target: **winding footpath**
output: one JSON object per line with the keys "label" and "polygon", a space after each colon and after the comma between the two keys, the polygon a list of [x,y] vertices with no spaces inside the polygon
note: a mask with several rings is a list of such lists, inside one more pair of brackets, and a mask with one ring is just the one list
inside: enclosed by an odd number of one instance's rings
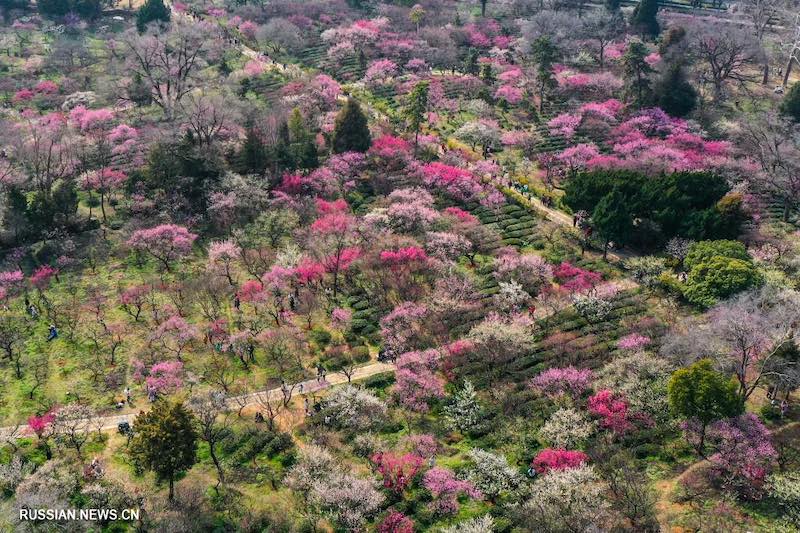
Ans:
{"label": "winding footpath", "polygon": [[[234,410],[244,409],[249,406],[256,406],[266,400],[275,400],[283,398],[283,391],[281,387],[277,387],[244,395],[228,397],[226,401],[229,407]],[[293,391],[293,396],[300,396],[309,394],[348,382],[347,378],[342,372],[337,372],[320,381],[314,378],[286,387]],[[99,417],[82,421],[87,425],[87,431],[108,430],[116,430],[120,423],[127,422],[131,424],[138,413],[132,412],[116,415]],[[380,362],[375,362],[357,368],[351,377],[351,381],[359,381],[378,374],[395,371],[394,365]],[[0,441],[4,441],[10,438],[28,437],[34,434],[25,424],[18,426],[12,426],[0,427]]]}

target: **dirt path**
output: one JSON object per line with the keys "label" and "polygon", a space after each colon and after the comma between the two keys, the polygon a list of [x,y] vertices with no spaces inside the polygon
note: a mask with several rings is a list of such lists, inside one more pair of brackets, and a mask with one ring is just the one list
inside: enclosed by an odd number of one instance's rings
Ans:
{"label": "dirt path", "polygon": [[[293,391],[293,395],[300,396],[348,382],[347,377],[341,373],[333,373],[320,382],[315,378],[294,384],[288,387]],[[282,398],[283,392],[281,387],[275,388],[239,396],[232,396],[227,399],[228,404],[233,410],[257,404],[259,400]],[[100,417],[93,420],[88,424],[91,430],[110,430],[117,429],[118,424],[124,422],[132,423],[137,413],[131,413]],[[380,362],[375,362],[357,368],[352,376],[351,381],[358,381],[382,373],[395,371],[394,365]],[[0,440],[5,440],[14,436],[21,438],[34,435],[26,425],[0,427]]]}

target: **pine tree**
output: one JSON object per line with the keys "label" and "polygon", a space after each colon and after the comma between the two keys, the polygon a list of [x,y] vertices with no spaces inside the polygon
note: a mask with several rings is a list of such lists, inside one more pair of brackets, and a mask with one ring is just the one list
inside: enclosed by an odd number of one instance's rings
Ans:
{"label": "pine tree", "polygon": [[491,64],[486,64],[482,65],[479,77],[488,85],[494,83],[495,79],[494,71]]}
{"label": "pine tree", "polygon": [[444,408],[444,416],[450,428],[465,432],[475,429],[480,424],[482,416],[482,409],[478,402],[477,394],[470,380],[465,380],[463,388],[459,389],[454,395],[450,404]]}
{"label": "pine tree", "polygon": [[648,54],[647,47],[640,41],[632,41],[629,45],[627,50],[623,56],[622,60],[624,67],[624,77],[626,84],[627,97],[633,100],[635,104],[639,107],[646,105],[650,98],[651,92],[649,75],[653,72],[652,67],[645,60]]}
{"label": "pine tree", "polygon": [[549,93],[557,87],[557,82],[553,72],[553,68],[558,59],[559,53],[558,49],[547,36],[543,36],[536,39],[531,46],[531,56],[536,65],[536,89],[540,97],[539,110],[541,114],[545,102]]}
{"label": "pine tree", "polygon": [[796,82],[792,86],[781,103],[780,110],[782,114],[790,118],[796,122],[800,122],[800,82]]}
{"label": "pine tree", "polygon": [[337,116],[335,122],[332,144],[334,153],[342,153],[350,151],[359,152],[366,152],[369,148],[371,144],[371,138],[366,117],[357,101],[349,97],[344,107]]}
{"label": "pine tree", "polygon": [[406,110],[406,117],[408,121],[410,129],[414,132],[415,136],[414,146],[416,155],[418,144],[418,138],[422,125],[424,121],[428,106],[429,81],[422,81],[417,83],[409,95],[408,104]]}
{"label": "pine tree", "polygon": [[697,97],[697,92],[686,78],[684,70],[680,64],[676,63],[668,66],[666,71],[654,88],[654,96],[655,104],[670,115],[676,117],[684,117],[693,111],[696,105]]}
{"label": "pine tree", "polygon": [[631,17],[631,24],[639,30],[643,36],[657,37],[660,32],[660,26],[657,19],[657,15],[659,8],[658,0],[640,0],[635,9]]}
{"label": "pine tree", "polygon": [[626,197],[616,188],[600,199],[592,214],[591,219],[594,227],[604,240],[603,260],[607,258],[608,244],[613,240],[621,244],[632,235],[634,229],[632,216]]}
{"label": "pine tree", "polygon": [[166,23],[170,21],[170,11],[164,3],[163,0],[148,0],[138,9],[136,22],[137,30],[141,33],[143,33],[150,22],[157,21],[161,21]]}
{"label": "pine tree", "polygon": [[473,75],[477,75],[479,72],[479,65],[478,61],[479,57],[477,50],[470,48],[468,52],[465,64],[465,69],[466,73]]}
{"label": "pine tree", "polygon": [[287,126],[290,141],[289,148],[294,168],[309,169],[317,168],[319,164],[317,150],[313,136],[306,127],[305,120],[300,112],[299,108],[295,108],[290,116]]}
{"label": "pine tree", "polygon": [[135,433],[130,445],[130,454],[136,465],[141,468],[153,471],[159,480],[169,482],[169,500],[174,499],[174,481],[178,474],[191,468],[196,463],[197,440],[198,436],[195,426],[195,417],[179,402],[158,400],[148,412],[137,416],[134,423]]}
{"label": "pine tree", "polygon": [[252,124],[247,124],[245,131],[245,140],[236,158],[237,171],[244,174],[252,173],[263,174],[264,171],[269,161],[267,149],[257,131]]}

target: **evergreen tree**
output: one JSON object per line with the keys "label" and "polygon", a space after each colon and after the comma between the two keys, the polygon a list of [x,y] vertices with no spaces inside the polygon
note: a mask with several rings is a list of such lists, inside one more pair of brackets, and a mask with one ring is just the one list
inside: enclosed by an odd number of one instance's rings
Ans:
{"label": "evergreen tree", "polygon": [[155,403],[150,411],[137,416],[134,423],[135,433],[130,446],[130,453],[134,462],[139,468],[154,471],[159,481],[169,481],[169,500],[174,499],[174,482],[177,475],[193,466],[196,461],[197,440],[198,436],[195,426],[195,417],[179,402],[160,400]]}
{"label": "evergreen tree", "polygon": [[429,81],[422,81],[417,83],[409,95],[408,102],[405,112],[410,128],[415,133],[415,139],[414,144],[416,156],[418,145],[418,138],[422,125],[424,122],[428,106]]}
{"label": "evergreen tree", "polygon": [[593,210],[591,218],[593,226],[604,240],[603,258],[606,259],[609,244],[612,240],[619,244],[624,243],[629,239],[634,230],[632,213],[627,200],[621,191],[616,188],[603,197]]}
{"label": "evergreen tree", "polygon": [[289,148],[294,168],[311,169],[318,167],[318,156],[316,147],[313,136],[306,126],[305,121],[298,107],[291,112],[287,127],[290,141]]}
{"label": "evergreen tree", "polygon": [[236,158],[236,163],[237,171],[243,174],[254,173],[263,174],[269,161],[267,150],[258,132],[252,124],[247,124],[245,132],[245,140]]}
{"label": "evergreen tree", "polygon": [[626,93],[629,100],[632,99],[636,106],[641,107],[647,104],[651,96],[650,80],[649,77],[653,70],[651,66],[645,60],[648,54],[647,46],[640,41],[631,41],[627,50],[623,56],[622,60],[624,68],[624,77],[626,85]]}
{"label": "evergreen tree", "polygon": [[470,48],[467,54],[467,57],[465,63],[465,69],[466,73],[473,75],[477,75],[479,72],[479,65],[478,61],[479,57],[478,51],[473,48]]}
{"label": "evergreen tree", "polygon": [[697,102],[697,92],[691,84],[686,78],[684,70],[680,63],[675,63],[668,66],[666,72],[659,80],[654,89],[654,100],[656,105],[672,116],[677,117],[685,117],[693,111]]}
{"label": "evergreen tree", "polygon": [[454,395],[451,402],[444,409],[444,415],[449,427],[463,432],[467,432],[474,429],[480,425],[482,419],[483,411],[478,402],[477,394],[470,380],[465,380],[463,388],[459,389]]}
{"label": "evergreen tree", "polygon": [[371,144],[371,138],[366,117],[357,101],[349,97],[344,107],[336,117],[332,142],[334,153],[341,153],[350,151],[361,152],[366,152],[369,148]]}
{"label": "evergreen tree", "polygon": [[605,6],[608,11],[613,12],[618,12],[620,9],[620,0],[605,0]]}
{"label": "evergreen tree", "polygon": [[140,33],[143,33],[150,22],[161,21],[166,23],[170,21],[170,9],[164,4],[163,0],[147,0],[139,9],[137,13],[136,25],[137,29]]}
{"label": "evergreen tree", "polygon": [[800,122],[800,82],[796,82],[791,87],[781,103],[780,109],[781,113],[796,122]]}
{"label": "evergreen tree", "polygon": [[660,26],[657,19],[657,15],[659,8],[659,0],[640,0],[633,12],[631,18],[631,24],[639,30],[643,36],[656,37],[660,32]]}
{"label": "evergreen tree", "polygon": [[531,50],[531,55],[533,60],[536,65],[536,89],[540,97],[539,112],[541,113],[545,102],[550,92],[554,90],[557,86],[553,68],[559,57],[559,50],[548,36],[543,36],[536,39],[532,45]]}
{"label": "evergreen tree", "polygon": [[490,64],[485,64],[481,66],[480,73],[480,77],[487,85],[491,85],[495,80],[494,70]]}

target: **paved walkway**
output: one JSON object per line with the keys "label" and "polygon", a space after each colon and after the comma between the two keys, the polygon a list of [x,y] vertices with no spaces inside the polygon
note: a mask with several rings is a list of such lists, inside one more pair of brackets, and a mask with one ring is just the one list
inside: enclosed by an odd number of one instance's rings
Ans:
{"label": "paved walkway", "polygon": [[[335,385],[347,383],[347,378],[341,371],[326,376],[325,380],[319,381],[315,378],[294,384],[290,387],[294,395],[300,396],[325,389]],[[259,400],[264,400],[265,395],[270,400],[283,398],[283,392],[281,387],[275,388],[227,398],[227,402],[231,409],[237,410],[240,408],[258,404]],[[138,413],[127,413],[117,415],[100,417],[91,421],[88,425],[91,430],[116,430],[119,423],[125,422],[132,423]],[[362,380],[377,374],[396,371],[394,365],[380,362],[375,362],[357,368],[351,377],[351,381]],[[33,432],[24,424],[18,427],[12,426],[0,427],[0,440],[5,440],[16,431],[16,436],[21,437],[33,436]],[[302,393],[299,391],[302,384]]]}

